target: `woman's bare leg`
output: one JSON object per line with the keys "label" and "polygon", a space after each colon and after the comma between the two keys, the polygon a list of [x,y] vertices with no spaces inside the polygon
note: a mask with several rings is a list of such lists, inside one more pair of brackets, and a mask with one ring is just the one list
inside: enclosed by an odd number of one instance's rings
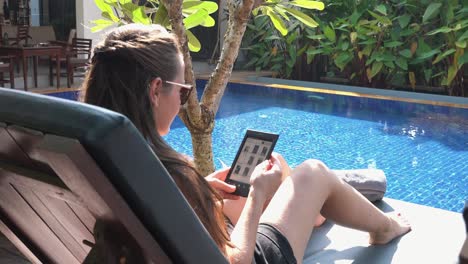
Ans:
{"label": "woman's bare leg", "polygon": [[[229,218],[231,222],[235,225],[245,205],[246,199],[247,198],[241,197],[237,200],[224,200],[224,204],[223,211],[225,215]],[[280,154],[276,153],[271,153],[280,161],[282,169],[282,182],[290,175],[292,171],[287,162]],[[314,223],[315,227],[322,225],[326,219],[321,215],[319,214],[316,219]],[[268,203],[265,205],[268,206]]]}
{"label": "woman's bare leg", "polygon": [[341,180],[320,161],[308,160],[293,170],[291,176],[285,179],[262,215],[261,222],[273,224],[285,235],[292,247],[297,260],[301,264],[309,238],[314,226],[313,219],[321,213],[327,218],[334,220],[338,224],[370,233],[370,244],[383,244],[409,231],[410,227],[404,220],[399,217],[383,213],[353,188]]}

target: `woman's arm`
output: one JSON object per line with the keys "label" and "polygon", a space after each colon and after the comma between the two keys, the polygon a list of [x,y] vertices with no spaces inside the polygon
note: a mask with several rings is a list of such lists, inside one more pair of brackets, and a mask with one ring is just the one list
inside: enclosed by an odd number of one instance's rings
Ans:
{"label": "woman's arm", "polygon": [[281,182],[281,173],[280,164],[278,160],[273,157],[270,161],[266,161],[258,165],[252,174],[250,191],[246,201],[246,203],[237,223],[231,235],[231,241],[235,246],[235,248],[228,248],[227,252],[231,263],[252,263],[258,225],[266,201],[270,199],[278,187]]}
{"label": "woman's arm", "polygon": [[251,190],[246,201],[245,206],[233,231],[231,235],[231,242],[237,247],[228,249],[228,254],[230,263],[251,263],[252,261],[255,245],[256,236],[259,220],[262,214],[264,204],[266,200],[265,195],[252,190]]}

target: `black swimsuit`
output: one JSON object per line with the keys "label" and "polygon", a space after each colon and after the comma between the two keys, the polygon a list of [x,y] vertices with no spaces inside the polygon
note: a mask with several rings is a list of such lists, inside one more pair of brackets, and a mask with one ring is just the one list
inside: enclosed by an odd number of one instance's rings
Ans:
{"label": "black swimsuit", "polygon": [[[296,264],[297,262],[292,249],[288,241],[284,235],[276,228],[272,225],[264,223],[260,223],[258,227],[257,232],[256,244],[254,254],[254,258],[252,261],[253,264]],[[234,227],[228,220],[227,222],[227,226],[229,234],[231,234]]]}

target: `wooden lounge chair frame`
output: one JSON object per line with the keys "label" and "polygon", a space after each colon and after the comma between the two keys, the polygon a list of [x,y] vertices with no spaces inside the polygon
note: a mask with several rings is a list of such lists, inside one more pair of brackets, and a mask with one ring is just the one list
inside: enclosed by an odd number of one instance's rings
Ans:
{"label": "wooden lounge chair frame", "polygon": [[92,106],[51,97],[4,89],[0,89],[0,230],[32,263],[111,263],[113,259],[126,257],[129,261],[143,257],[150,263],[223,263],[227,262],[214,243],[163,166],[128,119],[116,113]]}

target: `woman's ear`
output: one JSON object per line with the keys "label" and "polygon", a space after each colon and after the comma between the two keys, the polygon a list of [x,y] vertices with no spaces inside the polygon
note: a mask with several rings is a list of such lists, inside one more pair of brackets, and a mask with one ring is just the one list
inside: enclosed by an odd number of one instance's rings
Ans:
{"label": "woman's ear", "polygon": [[149,95],[148,95],[150,99],[153,106],[158,106],[161,92],[162,90],[162,85],[163,83],[160,77],[157,77],[150,82]]}

